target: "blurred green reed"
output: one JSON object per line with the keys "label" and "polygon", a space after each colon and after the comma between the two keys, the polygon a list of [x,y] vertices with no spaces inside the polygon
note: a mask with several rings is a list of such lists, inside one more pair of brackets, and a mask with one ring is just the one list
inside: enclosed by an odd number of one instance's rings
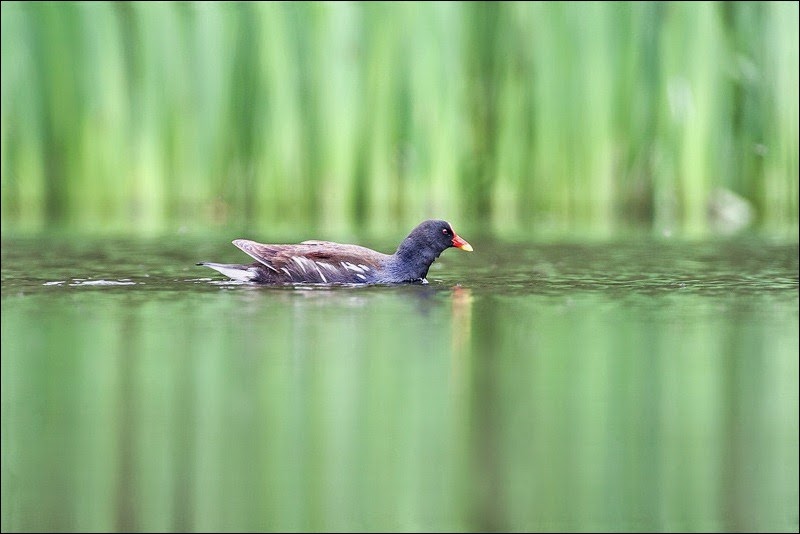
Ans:
{"label": "blurred green reed", "polygon": [[501,231],[590,232],[603,235],[632,226],[697,235],[711,231],[707,208],[719,187],[736,193],[752,204],[757,229],[797,232],[798,214],[798,10],[797,2],[643,3],[480,2],[318,3],[36,3],[2,2],[2,232],[62,229],[143,233],[231,226],[277,230],[301,226],[340,231],[359,227],[379,231],[410,226],[429,215]]}

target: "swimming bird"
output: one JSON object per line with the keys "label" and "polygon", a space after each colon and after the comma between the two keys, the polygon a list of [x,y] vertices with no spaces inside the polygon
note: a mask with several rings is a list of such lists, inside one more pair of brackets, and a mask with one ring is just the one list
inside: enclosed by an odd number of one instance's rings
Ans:
{"label": "swimming bird", "polygon": [[320,284],[402,283],[407,282],[427,283],[426,276],[431,265],[445,249],[455,247],[467,251],[473,250],[470,244],[455,233],[450,223],[442,220],[426,220],[418,225],[400,244],[394,254],[385,254],[362,246],[315,240],[304,241],[298,244],[263,244],[245,239],[236,239],[232,243],[257,261],[250,264],[228,264],[201,262],[197,264],[211,268],[234,280],[264,284],[307,283]]}

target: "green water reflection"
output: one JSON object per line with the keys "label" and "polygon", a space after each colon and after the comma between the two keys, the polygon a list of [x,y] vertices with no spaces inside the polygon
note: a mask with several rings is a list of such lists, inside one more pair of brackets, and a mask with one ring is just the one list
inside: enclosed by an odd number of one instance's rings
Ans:
{"label": "green water reflection", "polygon": [[426,286],[359,288],[256,288],[228,283],[191,264],[200,259],[233,257],[234,252],[152,243],[93,243],[43,247],[39,241],[3,242],[2,313],[2,530],[269,530],[762,530],[798,530],[798,246],[757,243],[580,246],[477,243],[474,256],[445,252]]}

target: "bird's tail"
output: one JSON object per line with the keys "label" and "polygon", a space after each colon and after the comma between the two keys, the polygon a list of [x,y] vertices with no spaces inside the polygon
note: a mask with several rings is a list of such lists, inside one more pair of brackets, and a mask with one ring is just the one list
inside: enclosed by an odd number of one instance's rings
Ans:
{"label": "bird's tail", "polygon": [[200,262],[195,265],[209,267],[234,280],[246,282],[250,282],[256,280],[257,274],[251,265],[233,264],[224,264],[209,262]]}

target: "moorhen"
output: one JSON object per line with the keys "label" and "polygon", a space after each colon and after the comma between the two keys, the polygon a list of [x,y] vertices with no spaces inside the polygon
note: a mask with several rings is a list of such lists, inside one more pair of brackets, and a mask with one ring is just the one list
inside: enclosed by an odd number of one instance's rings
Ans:
{"label": "moorhen", "polygon": [[299,283],[345,284],[418,282],[427,284],[426,276],[430,266],[446,248],[456,247],[469,252],[473,250],[470,244],[455,233],[448,222],[441,220],[427,220],[418,225],[400,244],[395,253],[390,255],[356,245],[313,240],[295,244],[261,244],[250,240],[238,239],[231,242],[257,261],[251,264],[226,264],[203,262],[196,264],[212,268],[234,280],[266,284]]}

